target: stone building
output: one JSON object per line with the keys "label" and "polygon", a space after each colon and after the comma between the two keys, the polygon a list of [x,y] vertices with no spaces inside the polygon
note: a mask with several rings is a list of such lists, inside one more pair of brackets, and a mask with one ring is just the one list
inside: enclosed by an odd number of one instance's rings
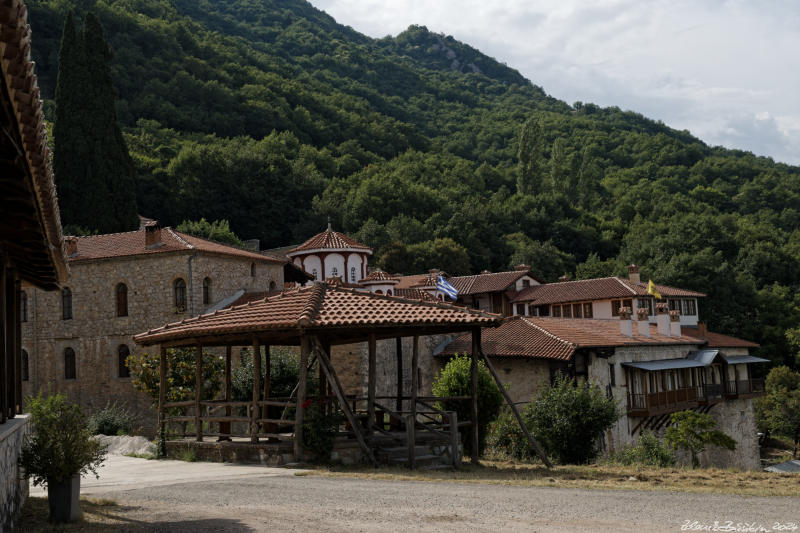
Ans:
{"label": "stone building", "polygon": [[22,475],[17,462],[23,442],[30,430],[28,416],[22,413],[24,406],[22,383],[25,371],[20,332],[25,303],[20,283],[37,287],[41,292],[57,290],[67,278],[69,271],[64,253],[59,211],[51,166],[45,121],[31,57],[31,30],[27,23],[27,8],[21,0],[7,0],[0,4],[0,140],[0,275],[0,531],[12,530],[28,493],[28,482]]}
{"label": "stone building", "polygon": [[316,281],[322,281],[337,277],[347,284],[356,284],[360,280],[366,278],[368,273],[368,261],[373,252],[371,248],[339,232],[333,231],[330,224],[325,231],[312,237],[300,245],[288,250],[284,253],[294,265],[311,274]]}
{"label": "stone building", "polygon": [[[668,307],[662,303],[657,310],[657,324],[651,324],[645,311],[634,321],[626,308],[618,321],[515,316],[498,328],[483,330],[482,348],[504,380],[513,400],[520,403],[528,402],[559,373],[597,384],[617,400],[624,414],[604,438],[605,450],[612,452],[636,440],[643,430],[649,430],[663,436],[671,413],[688,409],[709,413],[716,420],[718,427],[737,440],[737,449],[733,451],[709,449],[702,458],[704,464],[753,470],[760,467],[753,398],[763,393],[765,380],[752,377],[751,365],[769,361],[749,355],[749,349],[758,345],[736,338],[681,326],[677,313],[668,314]],[[439,367],[456,353],[470,353],[470,340],[462,335],[436,352]]]}
{"label": "stone building", "polygon": [[103,408],[110,400],[125,403],[139,416],[142,427],[153,427],[155,421],[148,396],[134,390],[125,358],[136,350],[131,336],[155,327],[225,307],[246,292],[278,290],[284,287],[284,261],[263,254],[202,239],[150,222],[138,231],[83,237],[67,237],[66,248],[72,276],[60,291],[49,293],[25,284],[22,294],[22,369],[23,391],[26,395],[41,391],[62,392],[89,412]]}

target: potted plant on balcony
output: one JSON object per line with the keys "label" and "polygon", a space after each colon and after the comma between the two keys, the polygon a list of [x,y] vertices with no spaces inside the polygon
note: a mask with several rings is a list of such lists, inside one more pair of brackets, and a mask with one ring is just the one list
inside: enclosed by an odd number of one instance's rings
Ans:
{"label": "potted plant on balcony", "polygon": [[106,447],[92,438],[86,419],[77,405],[68,403],[63,395],[44,396],[40,394],[25,400],[30,411],[33,430],[25,439],[19,461],[26,477],[33,480],[34,486],[47,485],[50,521],[55,523],[75,521],[79,516],[80,475],[90,472],[97,476],[97,469],[105,459]]}

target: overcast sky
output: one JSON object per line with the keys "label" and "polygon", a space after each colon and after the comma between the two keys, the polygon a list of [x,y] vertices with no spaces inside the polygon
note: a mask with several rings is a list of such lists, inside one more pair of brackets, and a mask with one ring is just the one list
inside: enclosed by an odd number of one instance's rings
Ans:
{"label": "overcast sky", "polygon": [[547,93],[569,103],[583,101],[635,111],[679,129],[687,129],[707,143],[745,150],[800,165],[800,1],[745,1],[549,0],[311,0],[312,4],[334,17],[337,21],[375,38],[397,34],[412,24],[425,25],[431,31],[448,34],[515,68]]}

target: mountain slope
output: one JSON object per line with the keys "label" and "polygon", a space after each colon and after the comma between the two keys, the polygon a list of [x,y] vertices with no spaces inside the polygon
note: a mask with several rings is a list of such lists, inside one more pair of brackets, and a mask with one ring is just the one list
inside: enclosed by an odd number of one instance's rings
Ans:
{"label": "mountain slope", "polygon": [[[375,261],[392,271],[447,265],[453,270],[499,269],[526,261],[550,280],[566,272],[582,277],[623,273],[625,263],[638,262],[646,277],[710,293],[703,314],[713,328],[762,341],[764,353],[793,362],[800,336],[800,301],[794,296],[800,288],[800,169],[747,153],[710,147],[693,136],[632,112],[580,102],[572,106],[551,97],[513,69],[456,40],[415,25],[395,37],[372,39],[344,26],[303,0],[29,0],[35,57],[44,97],[53,96],[58,46],[65,12],[74,8],[79,18],[89,9],[98,14],[115,54],[112,70],[119,97],[118,114],[139,173],[137,196],[141,212],[173,225],[186,218],[227,219],[242,238],[259,237],[267,247],[296,243],[323,228],[325,218],[376,248]],[[529,170],[520,171],[520,153]]]}

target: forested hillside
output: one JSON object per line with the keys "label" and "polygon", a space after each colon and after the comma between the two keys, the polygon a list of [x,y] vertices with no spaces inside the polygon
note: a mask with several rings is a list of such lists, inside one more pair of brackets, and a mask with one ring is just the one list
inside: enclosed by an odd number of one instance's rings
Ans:
{"label": "forested hillside", "polygon": [[[137,198],[140,213],[172,225],[187,219],[227,220],[240,238],[260,238],[265,248],[298,242],[321,230],[328,215],[336,227],[375,247],[377,263],[389,270],[410,273],[438,266],[456,275],[528,262],[548,280],[566,273],[580,277],[623,273],[626,263],[639,263],[646,278],[709,293],[700,311],[713,329],[761,341],[763,355],[795,363],[800,337],[800,169],[748,153],[710,147],[697,138],[629,111],[558,101],[508,67],[453,39],[414,25],[398,36],[374,40],[343,26],[302,0],[28,0],[39,79],[45,98],[53,99],[59,43],[66,13],[73,8],[79,22],[88,10],[98,15],[114,53],[112,77],[119,96],[117,112],[138,171]],[[54,118],[52,101],[48,102],[48,118]]]}

